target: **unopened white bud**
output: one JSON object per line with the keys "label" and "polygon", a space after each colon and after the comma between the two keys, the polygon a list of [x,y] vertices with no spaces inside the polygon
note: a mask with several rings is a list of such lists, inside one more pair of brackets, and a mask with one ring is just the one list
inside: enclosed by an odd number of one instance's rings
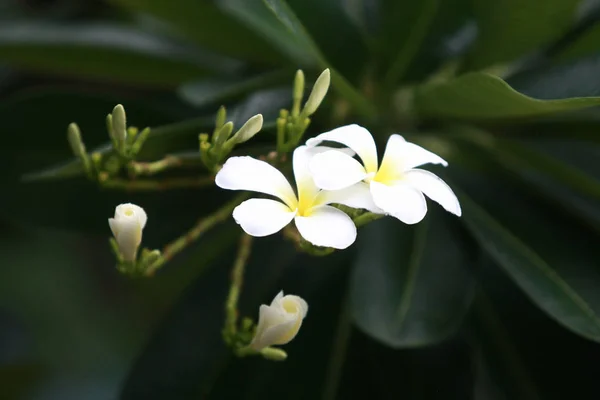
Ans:
{"label": "unopened white bud", "polygon": [[109,225],[117,243],[124,261],[135,261],[138,249],[141,243],[142,237],[142,233],[147,221],[147,216],[144,210],[140,207],[131,203],[127,203],[116,206],[114,218],[109,218]]}
{"label": "unopened white bud", "polygon": [[253,350],[260,351],[267,346],[288,344],[297,334],[306,315],[308,310],[308,306],[305,300],[297,296],[291,295],[284,295],[283,291],[279,292],[270,305],[261,305],[259,312],[259,319],[255,335],[250,345]]}

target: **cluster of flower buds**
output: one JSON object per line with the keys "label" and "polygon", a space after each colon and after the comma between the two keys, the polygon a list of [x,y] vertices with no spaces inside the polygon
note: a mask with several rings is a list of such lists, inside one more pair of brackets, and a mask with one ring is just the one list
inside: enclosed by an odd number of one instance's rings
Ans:
{"label": "cluster of flower buds", "polygon": [[326,68],[317,79],[309,96],[304,106],[301,109],[301,103],[304,96],[305,86],[305,79],[302,71],[298,70],[295,77],[293,92],[293,102],[291,112],[284,109],[280,111],[280,115],[276,122],[277,128],[277,150],[280,152],[288,152],[294,149],[298,145],[302,138],[310,123],[310,116],[315,113],[318,108],[327,94],[330,84],[330,70]]}
{"label": "cluster of flower buds", "polygon": [[252,117],[239,129],[232,135],[234,128],[233,121],[226,122],[226,109],[222,106],[217,113],[215,124],[215,128],[211,137],[206,132],[199,135],[201,157],[204,164],[210,171],[214,171],[220,164],[231,152],[235,146],[249,140],[261,130],[263,125],[263,117],[260,113]]}
{"label": "cluster of flower buds", "polygon": [[89,179],[103,181],[118,173],[121,167],[138,155],[150,133],[150,128],[145,128],[141,132],[135,127],[127,127],[125,108],[119,103],[106,118],[106,128],[112,144],[112,153],[105,155],[100,152],[93,152],[91,155],[87,153],[85,145],[82,139],[81,132],[77,124],[73,123],[69,124],[67,131],[67,137],[73,153],[82,163],[83,168],[86,175]]}

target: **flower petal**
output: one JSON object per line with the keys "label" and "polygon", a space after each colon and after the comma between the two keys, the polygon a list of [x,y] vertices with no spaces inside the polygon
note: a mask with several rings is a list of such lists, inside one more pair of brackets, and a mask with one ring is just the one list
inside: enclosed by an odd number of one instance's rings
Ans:
{"label": "flower petal", "polygon": [[220,171],[216,175],[215,182],[220,188],[231,190],[245,190],[258,192],[272,195],[279,198],[283,201],[291,208],[296,208],[296,197],[291,186],[283,174],[278,170],[266,162],[247,156],[241,157],[232,157],[227,160]]}
{"label": "flower petal", "polygon": [[419,222],[423,219],[427,212],[427,206],[425,198],[421,192],[406,183],[400,182],[392,186],[385,185],[375,181],[370,182],[370,188],[375,204],[387,213],[407,224],[414,224]]}
{"label": "flower petal", "polygon": [[124,218],[128,218],[135,217],[138,221],[142,230],[144,228],[147,222],[147,215],[143,208],[131,203],[124,203],[126,204],[121,204],[116,207],[115,212],[115,218],[117,219]]}
{"label": "flower petal", "polygon": [[373,200],[369,185],[363,181],[341,190],[329,191],[321,191],[315,203],[324,205],[327,204],[336,203],[359,209],[365,209],[372,212],[380,214],[384,214],[383,210],[376,206]]}
{"label": "flower petal", "polygon": [[130,217],[109,219],[109,224],[119,248],[119,250],[125,261],[132,261],[136,259],[137,251],[142,239],[142,229],[137,218]]}
{"label": "flower petal", "polygon": [[264,340],[264,334],[267,329],[273,326],[276,326],[281,324],[287,322],[286,315],[282,313],[277,308],[262,304],[259,309],[259,315],[258,322],[254,337],[249,345],[254,349],[259,350],[271,344]]}
{"label": "flower petal", "polygon": [[447,166],[447,162],[435,154],[413,143],[408,142],[401,136],[397,134],[392,134],[388,140],[380,168],[375,179],[380,182],[390,185],[403,177],[403,173],[417,166],[429,163],[440,164]]}
{"label": "flower petal", "polygon": [[305,240],[317,246],[328,247],[339,249],[344,249],[348,247],[355,241],[357,233],[356,227],[350,217],[340,210],[330,206],[320,206],[312,209],[310,215],[305,217],[299,216],[295,216],[295,223],[299,232]]}
{"label": "flower petal", "polygon": [[460,204],[456,196],[450,187],[440,178],[434,174],[428,171],[419,169],[414,169],[406,172],[406,178],[408,183],[423,193],[432,200],[438,203],[447,211],[458,216],[462,214]]}
{"label": "flower petal", "polygon": [[306,144],[310,147],[314,147],[323,141],[331,141],[343,144],[356,152],[361,159],[368,173],[377,171],[378,165],[376,145],[372,136],[368,130],[356,124],[352,124],[337,128],[319,135],[314,138],[307,140]]}
{"label": "flower petal", "polygon": [[289,224],[296,214],[296,212],[280,202],[268,199],[251,199],[243,202],[234,209],[233,213],[233,217],[246,233],[252,236],[259,237],[267,236],[276,233]]}
{"label": "flower petal", "polygon": [[361,181],[367,177],[367,172],[363,166],[355,159],[341,152],[334,150],[330,150],[313,156],[310,162],[310,169],[315,184],[322,189],[329,190],[340,190],[355,184]]}
{"label": "flower petal", "polygon": [[273,345],[281,345],[289,343],[297,334],[302,324],[302,317],[299,315],[287,315],[287,320],[279,324],[268,326],[260,336],[256,335],[251,344],[252,348],[259,350],[265,347]]}
{"label": "flower petal", "polygon": [[298,296],[294,295],[285,295],[281,300],[282,308],[283,306],[285,310],[285,302],[289,302],[293,303],[296,308],[297,308],[298,312],[303,319],[306,315],[308,310],[308,305],[305,300]]}

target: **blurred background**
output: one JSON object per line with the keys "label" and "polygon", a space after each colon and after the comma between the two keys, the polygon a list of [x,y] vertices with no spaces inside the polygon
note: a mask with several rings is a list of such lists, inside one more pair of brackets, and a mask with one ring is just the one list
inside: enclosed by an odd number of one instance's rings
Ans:
{"label": "blurred background", "polygon": [[[593,0],[288,0],[0,0],[0,364],[0,399],[68,400],[147,399],[399,399],[597,399],[600,331],[600,256],[597,244],[600,221],[600,109],[600,2]],[[323,258],[301,254],[279,236],[255,241],[240,305],[242,314],[256,318],[259,304],[268,302],[280,289],[306,298],[311,309],[299,336],[285,348],[290,358],[281,364],[254,357],[235,360],[220,338],[230,269],[240,231],[231,219],[209,232],[150,279],[132,279],[118,274],[110,248],[108,221],[119,203],[132,202],[143,206],[149,217],[143,245],[159,249],[231,197],[215,188],[191,188],[154,192],[105,188],[83,177],[81,166],[73,158],[66,136],[67,124],[77,121],[88,150],[108,144],[104,119],[117,103],[125,106],[129,125],[153,128],[141,159],[154,160],[171,153],[197,154],[199,133],[212,131],[217,108],[224,104],[237,127],[257,112],[265,116],[265,130],[242,152],[259,154],[274,144],[274,122],[281,108],[290,108],[294,71],[304,69],[308,89],[326,66],[333,69],[332,90],[310,124],[309,137],[352,121],[370,127],[381,150],[389,134],[398,132],[450,160],[445,176],[460,196],[464,214],[460,222],[432,204],[425,227],[407,227],[386,219],[367,226],[355,247]]]}

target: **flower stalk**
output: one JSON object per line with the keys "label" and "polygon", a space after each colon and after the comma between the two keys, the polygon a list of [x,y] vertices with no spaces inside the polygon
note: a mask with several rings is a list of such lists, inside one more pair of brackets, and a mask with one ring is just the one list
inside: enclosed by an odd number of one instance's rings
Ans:
{"label": "flower stalk", "polygon": [[108,189],[117,189],[131,192],[148,191],[161,191],[185,188],[197,188],[211,186],[214,182],[214,178],[210,176],[187,178],[172,178],[161,180],[144,179],[136,180],[128,180],[120,178],[115,178],[111,177],[105,172],[101,172],[98,177],[98,181],[101,186]]}
{"label": "flower stalk", "polygon": [[226,312],[226,317],[225,326],[223,334],[225,338],[228,338],[232,343],[237,334],[237,323],[239,314],[238,309],[238,301],[242,289],[243,283],[244,270],[251,252],[252,238],[251,236],[244,233],[241,237],[236,258],[231,273],[231,282],[225,308]]}
{"label": "flower stalk", "polygon": [[166,245],[161,253],[161,257],[148,267],[145,273],[146,276],[153,276],[160,267],[173,258],[197,239],[206,232],[229,217],[233,209],[249,196],[245,193],[237,196],[231,201],[226,204],[215,212],[199,220],[196,225],[183,235]]}

